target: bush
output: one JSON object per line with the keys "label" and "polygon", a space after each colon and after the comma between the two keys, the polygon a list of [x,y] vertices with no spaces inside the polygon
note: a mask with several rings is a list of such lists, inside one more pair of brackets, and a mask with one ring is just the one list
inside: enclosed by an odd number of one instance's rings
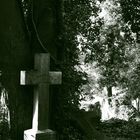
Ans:
{"label": "bush", "polygon": [[132,121],[128,121],[116,119],[112,119],[107,121],[102,122],[100,126],[100,130],[108,136],[110,137],[117,138],[119,140],[119,139],[122,140],[119,138],[123,138],[128,140],[131,139],[136,139],[140,138],[140,132],[139,134],[140,126],[140,122]]}

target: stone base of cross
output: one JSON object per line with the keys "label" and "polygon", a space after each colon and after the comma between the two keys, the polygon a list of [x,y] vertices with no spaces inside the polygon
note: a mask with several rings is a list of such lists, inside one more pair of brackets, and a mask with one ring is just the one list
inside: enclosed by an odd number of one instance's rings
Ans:
{"label": "stone base of cross", "polygon": [[53,131],[49,129],[44,130],[40,131],[41,130],[35,131],[34,129],[30,129],[25,131],[24,132],[24,140],[56,140],[56,135],[55,131]]}
{"label": "stone base of cross", "polygon": [[23,85],[34,85],[34,105],[32,127],[32,129],[26,130],[24,132],[24,140],[55,140],[56,138],[56,133],[53,131],[48,128],[50,128],[49,123],[50,122],[49,119],[49,85],[52,84],[61,84],[62,74],[61,72],[53,72],[49,71],[50,63],[50,55],[45,53],[40,53],[42,54],[37,54],[35,55],[34,68],[35,66],[34,70],[28,71],[21,71],[20,76],[20,84]]}

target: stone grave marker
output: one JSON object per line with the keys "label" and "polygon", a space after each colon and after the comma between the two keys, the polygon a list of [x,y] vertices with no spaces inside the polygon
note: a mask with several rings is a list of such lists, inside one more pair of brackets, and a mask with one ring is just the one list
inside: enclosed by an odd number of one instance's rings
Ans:
{"label": "stone grave marker", "polygon": [[24,132],[24,140],[55,140],[56,138],[56,133],[53,131],[48,128],[50,128],[49,123],[49,88],[50,84],[61,84],[62,74],[61,72],[53,72],[49,71],[50,63],[50,55],[47,53],[41,53],[35,55],[34,68],[34,70],[28,71],[21,71],[20,74],[20,84],[23,85],[33,85],[34,87],[34,93],[33,114],[32,129],[26,130]]}

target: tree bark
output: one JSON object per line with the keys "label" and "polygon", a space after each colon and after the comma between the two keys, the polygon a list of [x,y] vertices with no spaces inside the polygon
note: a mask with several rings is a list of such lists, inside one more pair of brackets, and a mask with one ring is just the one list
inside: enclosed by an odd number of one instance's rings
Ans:
{"label": "tree bark", "polygon": [[108,101],[110,105],[111,101],[110,97],[112,97],[112,86],[108,86],[110,87],[107,87],[108,97],[109,98]]}
{"label": "tree bark", "polygon": [[[21,70],[29,70],[33,69],[33,63],[34,53],[46,52],[42,47],[38,40],[35,30],[33,30],[32,35],[31,43],[28,37],[26,29],[23,18],[23,14],[20,12],[22,11],[18,2],[18,0],[13,0],[11,1],[7,0],[3,0],[0,5],[0,18],[1,16],[0,29],[0,70],[2,70],[2,82],[5,87],[8,91],[9,95],[10,108],[11,120],[11,132],[12,140],[23,140],[23,134],[24,130],[31,128],[32,118],[32,106],[33,92],[32,87],[23,87],[19,85],[19,75]],[[52,0],[35,0],[33,4],[33,9],[32,13],[38,34],[43,44],[51,54],[57,59],[57,51],[62,52],[56,46],[56,38],[58,34],[58,24],[57,26],[58,21],[56,20],[58,9],[55,9],[55,5],[56,1]]]}
{"label": "tree bark", "polygon": [[32,117],[32,89],[28,87],[24,88],[22,88],[19,84],[19,78],[20,70],[27,70],[32,68],[32,60],[31,49],[29,45],[30,43],[28,39],[26,34],[26,30],[23,19],[23,16],[21,12],[20,6],[17,0],[13,0],[11,1],[7,0],[3,0],[0,5],[0,18],[1,16],[0,28],[0,70],[2,70],[2,83],[7,90],[8,90],[9,98],[9,104],[11,120],[11,134],[12,140],[22,140],[23,138],[23,134],[24,130],[31,127]]}

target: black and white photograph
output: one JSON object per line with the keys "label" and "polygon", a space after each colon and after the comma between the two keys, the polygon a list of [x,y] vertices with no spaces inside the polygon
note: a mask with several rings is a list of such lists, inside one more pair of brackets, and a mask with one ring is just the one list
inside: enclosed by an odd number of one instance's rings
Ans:
{"label": "black and white photograph", "polygon": [[0,99],[0,140],[140,140],[140,0],[2,0],[0,6]]}

